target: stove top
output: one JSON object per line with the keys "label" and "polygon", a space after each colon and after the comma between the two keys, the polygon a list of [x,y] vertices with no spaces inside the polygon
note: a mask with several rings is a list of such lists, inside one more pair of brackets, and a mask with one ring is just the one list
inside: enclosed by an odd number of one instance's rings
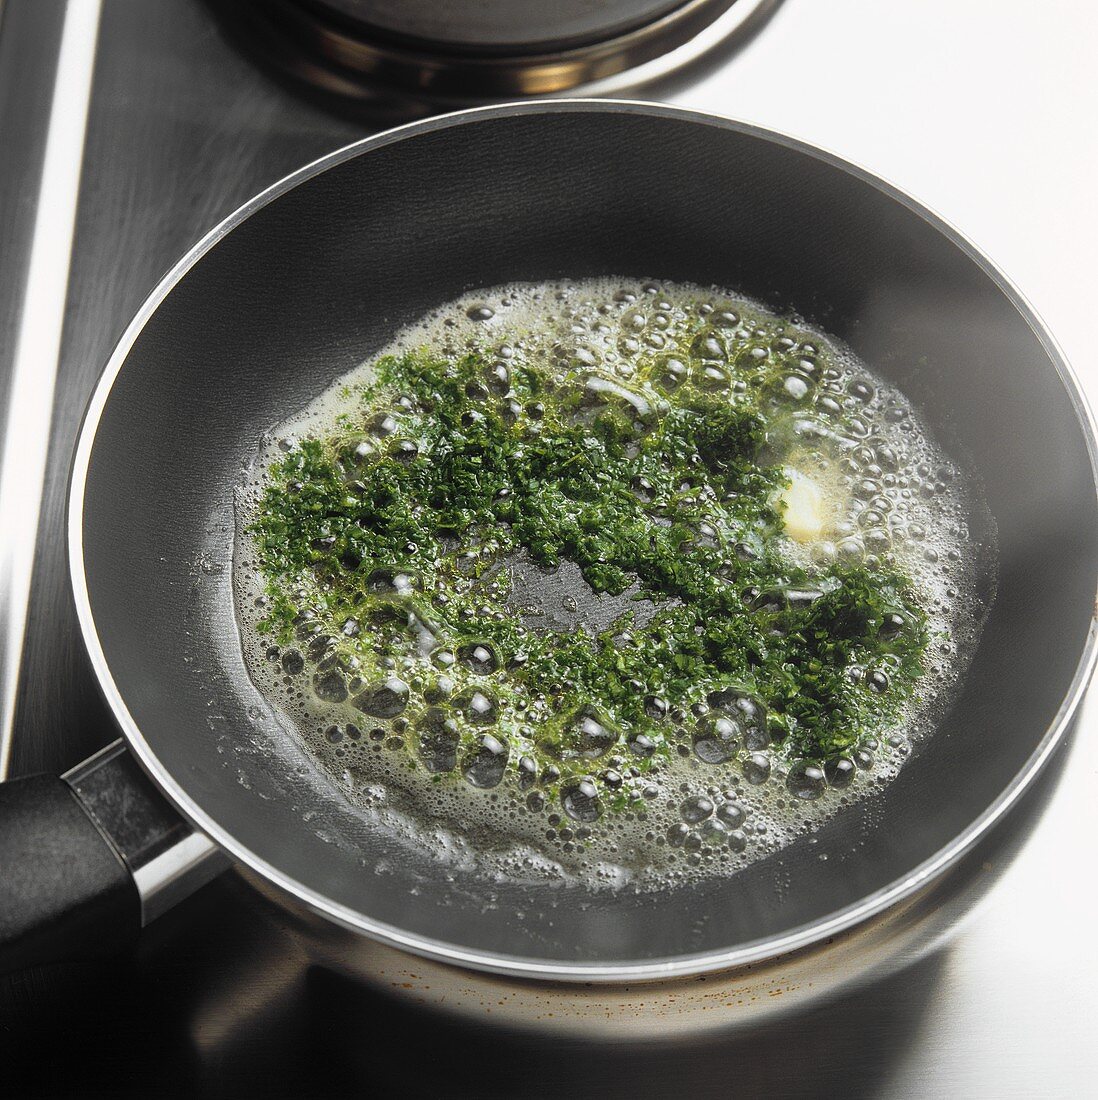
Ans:
{"label": "stove top", "polygon": [[[0,984],[0,1078],[8,1095],[339,1094],[371,1088],[415,1095],[655,1095],[689,1087],[701,1096],[766,1090],[777,1095],[1080,1095],[1098,1070],[1089,1023],[1098,1011],[1098,947],[1092,932],[1098,893],[1086,868],[1098,815],[1090,784],[1098,767],[1094,706],[1085,709],[1044,815],[1008,869],[1001,854],[988,855],[986,896],[941,945],[923,943],[900,972],[736,1038],[624,1053],[592,1043],[555,1044],[481,1025],[447,1026],[305,960],[284,925],[241,879],[227,875],[148,927],[131,959],[21,975]],[[223,6],[192,0],[0,0],[0,408],[9,426],[0,478],[0,686],[13,775],[67,769],[116,736],[83,653],[68,589],[63,533],[65,480],[82,411],[99,371],[127,321],[170,264],[235,206],[300,164],[436,102],[430,96],[304,94],[296,78],[242,50]],[[933,0],[903,8],[854,0],[736,0],[737,25],[696,41],[673,65],[656,60],[582,90],[673,102],[749,119],[827,146],[900,183],[968,231],[1034,299],[1093,394],[1098,381],[1091,330],[1090,258],[1098,241],[1098,163],[1088,129],[1098,104],[1090,63],[1098,46],[1098,16],[1069,0],[999,6],[992,22],[982,0]],[[310,7],[337,19],[335,2]],[[56,89],[68,109],[50,113]]]}

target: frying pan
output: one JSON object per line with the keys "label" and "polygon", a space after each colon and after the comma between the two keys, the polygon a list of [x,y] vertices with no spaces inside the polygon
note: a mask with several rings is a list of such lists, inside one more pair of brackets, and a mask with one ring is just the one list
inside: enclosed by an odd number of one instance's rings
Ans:
{"label": "frying pan", "polygon": [[[964,238],[910,198],[854,166],[801,142],[730,120],[650,104],[562,100],[462,112],[390,131],[329,155],[280,182],[219,225],[166,276],[122,338],[91,401],[72,471],[69,530],[73,590],[89,655],[126,740],[62,778],[34,776],[0,786],[0,934],[7,968],[110,947],[231,859],[289,904],[399,950],[500,974],[584,982],[668,978],[736,966],[820,941],[904,900],[952,864],[1010,808],[1063,739],[1094,663],[1098,531],[1093,428],[1078,388],[1052,338],[1008,281]],[[472,287],[601,273],[719,284],[805,317],[841,339],[921,406],[943,445],[979,483],[988,515],[969,520],[989,614],[962,688],[934,735],[920,744],[895,781],[782,851],[728,878],[648,895],[479,879],[475,871],[407,847],[350,804],[275,719],[244,673],[233,620],[230,575],[234,489],[266,430],[385,344],[396,329]]]}

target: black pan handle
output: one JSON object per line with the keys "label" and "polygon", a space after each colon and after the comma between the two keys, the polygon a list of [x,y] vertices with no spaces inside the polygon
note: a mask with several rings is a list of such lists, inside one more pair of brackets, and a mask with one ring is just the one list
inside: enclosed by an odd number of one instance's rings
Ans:
{"label": "black pan handle", "polygon": [[119,739],[62,777],[37,775],[0,783],[0,974],[38,965],[115,953],[131,944],[142,926],[217,875],[229,862],[210,840],[187,825],[156,790]]}

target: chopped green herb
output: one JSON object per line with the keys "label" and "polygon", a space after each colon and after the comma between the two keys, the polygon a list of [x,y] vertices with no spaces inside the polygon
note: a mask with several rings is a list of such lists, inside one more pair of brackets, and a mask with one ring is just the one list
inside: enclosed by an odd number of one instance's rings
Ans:
{"label": "chopped green herb", "polygon": [[[928,623],[903,572],[874,560],[809,565],[783,548],[780,497],[788,482],[779,460],[785,410],[779,382],[797,352],[736,360],[728,372],[705,365],[711,346],[691,344],[646,362],[640,377],[625,382],[577,360],[558,365],[517,354],[503,363],[487,348],[449,357],[425,350],[380,359],[369,383],[347,394],[357,405],[333,435],[300,441],[271,469],[252,530],[269,598],[263,627],[278,645],[309,648],[317,694],[384,718],[407,711],[409,750],[429,767],[460,767],[477,786],[496,781],[500,756],[517,776],[523,759],[544,787],[565,786],[617,760],[635,779],[667,754],[693,755],[710,764],[731,758],[731,750],[772,745],[788,760],[828,761],[890,728],[922,674]],[[519,604],[510,568],[517,563],[550,570],[573,562],[588,589],[577,597],[621,603],[611,624],[600,631],[539,629],[539,611]],[[603,809],[625,810],[638,799],[635,782],[601,801]],[[420,744],[417,722],[432,724]],[[483,741],[489,727],[500,752]]]}

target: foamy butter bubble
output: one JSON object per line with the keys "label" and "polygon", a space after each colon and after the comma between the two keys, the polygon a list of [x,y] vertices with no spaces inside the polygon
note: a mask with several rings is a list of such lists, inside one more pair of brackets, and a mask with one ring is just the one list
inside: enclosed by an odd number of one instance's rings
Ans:
{"label": "foamy butter bubble", "polygon": [[[594,889],[657,888],[704,876],[727,875],[775,851],[881,788],[940,717],[975,647],[985,610],[975,595],[976,562],[967,531],[976,497],[963,474],[935,444],[921,416],[901,394],[829,337],[719,289],[607,278],[493,288],[456,300],[403,331],[379,354],[398,354],[425,346],[451,356],[471,347],[494,349],[484,387],[493,398],[506,402],[514,357],[598,365],[598,386],[633,403],[639,420],[651,414],[643,394],[672,391],[688,367],[667,350],[696,328],[689,353],[709,392],[735,394],[751,383],[752,358],[783,409],[769,428],[773,457],[787,469],[787,534],[779,543],[788,560],[814,568],[836,559],[893,563],[912,578],[932,636],[923,683],[890,733],[823,764],[787,760],[745,714],[735,715],[736,738],[725,738],[715,714],[692,752],[672,753],[641,776],[629,746],[619,744],[592,761],[590,775],[550,798],[540,788],[535,762],[511,759],[493,729],[496,678],[506,676],[490,646],[451,652],[424,621],[405,655],[390,659],[384,680],[370,686],[369,705],[352,707],[344,674],[326,678],[323,661],[331,643],[319,622],[301,621],[293,644],[277,645],[260,628],[267,604],[250,530],[271,468],[299,440],[346,432],[377,355],[271,431],[238,495],[234,588],[242,648],[250,676],[284,723],[307,745],[350,799],[380,827],[455,869],[516,881],[582,881]],[[569,563],[539,579],[541,596],[524,608],[527,623],[558,629],[584,629],[584,596],[569,588]],[[360,445],[364,455],[397,430],[392,417],[379,409]],[[624,785],[641,796],[624,812],[599,812],[600,801]],[[477,730],[476,752],[458,751],[452,709]],[[553,715],[553,700],[532,696],[525,716],[533,726]],[[357,638],[363,626],[351,616],[340,628],[345,638]],[[384,579],[398,594],[416,578],[397,575]],[[771,356],[787,366],[778,377],[766,373]],[[658,390],[633,388],[644,370]],[[606,629],[596,609],[588,611],[593,630]],[[747,348],[734,366],[728,349]]]}

